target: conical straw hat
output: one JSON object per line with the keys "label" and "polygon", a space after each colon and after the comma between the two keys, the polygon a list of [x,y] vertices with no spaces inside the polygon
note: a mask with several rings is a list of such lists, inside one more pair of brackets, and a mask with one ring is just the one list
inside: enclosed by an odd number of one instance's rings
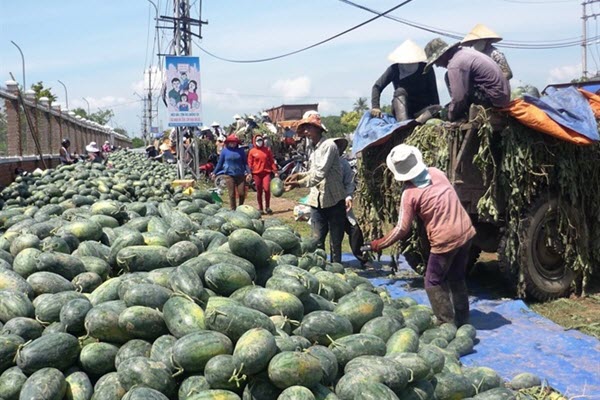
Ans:
{"label": "conical straw hat", "polygon": [[426,62],[427,58],[423,49],[414,42],[409,39],[405,41],[391,53],[389,54],[388,59],[394,63],[407,64]]}
{"label": "conical straw hat", "polygon": [[466,44],[479,40],[485,39],[489,40],[493,42],[498,42],[503,39],[496,33],[483,24],[477,24],[464,38],[461,43]]}

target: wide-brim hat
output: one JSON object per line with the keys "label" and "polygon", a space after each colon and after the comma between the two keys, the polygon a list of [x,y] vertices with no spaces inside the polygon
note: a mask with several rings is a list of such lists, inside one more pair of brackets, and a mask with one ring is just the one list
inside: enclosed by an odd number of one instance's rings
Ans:
{"label": "wide-brim hat", "polygon": [[425,48],[425,53],[427,57],[427,64],[424,69],[424,73],[428,72],[434,63],[446,53],[446,52],[459,46],[460,42],[455,43],[450,45],[440,38],[435,38],[428,43]]}
{"label": "wide-brim hat", "polygon": [[90,144],[86,146],[86,151],[89,152],[100,152],[99,148],[97,146],[96,142],[91,142]]}
{"label": "wide-brim hat", "polygon": [[346,138],[340,137],[338,138],[333,139],[335,143],[339,149],[342,153],[345,151],[348,146],[348,141]]}
{"label": "wide-brim hat", "polygon": [[311,125],[315,126],[323,131],[327,132],[327,130],[323,124],[322,124],[320,115],[317,111],[313,112],[310,111],[305,113],[303,119],[299,120],[297,124],[297,131],[299,131],[302,125]]}
{"label": "wide-brim hat", "polygon": [[170,146],[168,144],[164,143],[160,145],[159,148],[162,151],[166,151],[170,150]]}
{"label": "wide-brim hat", "polygon": [[207,126],[203,126],[201,129],[202,132],[206,131],[210,131],[211,129],[211,128]]}
{"label": "wide-brim hat", "polygon": [[215,127],[220,126],[219,122],[215,121],[210,125],[213,127]]}
{"label": "wide-brim hat", "polygon": [[425,53],[424,49],[419,46],[414,42],[409,39],[405,41],[392,52],[388,56],[388,60],[394,63],[405,64],[410,64],[423,62],[427,62],[427,57]]}
{"label": "wide-brim hat", "polygon": [[422,154],[416,147],[404,144],[401,144],[396,146],[391,150],[386,159],[386,163],[389,170],[393,173],[395,180],[403,182],[405,181],[409,181],[415,178],[427,168],[422,159]]}
{"label": "wide-brim hat", "polygon": [[477,24],[463,39],[461,42],[462,44],[469,45],[479,40],[488,40],[493,43],[501,41],[502,37],[483,24]]}
{"label": "wide-brim hat", "polygon": [[229,134],[225,140],[225,144],[230,143],[235,143],[239,145],[241,142],[239,138],[234,134]]}
{"label": "wide-brim hat", "polygon": [[233,117],[233,119],[237,120],[242,118],[241,117],[239,114],[235,114]]}

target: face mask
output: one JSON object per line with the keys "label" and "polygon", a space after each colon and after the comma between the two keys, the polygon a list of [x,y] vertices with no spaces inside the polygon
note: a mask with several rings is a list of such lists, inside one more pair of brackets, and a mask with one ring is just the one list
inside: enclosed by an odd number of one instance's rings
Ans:
{"label": "face mask", "polygon": [[485,40],[481,40],[479,41],[478,41],[473,44],[473,48],[478,51],[481,52],[485,49],[487,43]]}
{"label": "face mask", "polygon": [[424,171],[420,173],[417,177],[413,178],[411,181],[415,186],[419,188],[423,188],[429,186],[431,182],[431,178],[429,173],[427,169],[424,170]]}
{"label": "face mask", "polygon": [[263,141],[261,140],[257,140],[256,142],[256,146],[258,147],[262,147],[263,145]]}

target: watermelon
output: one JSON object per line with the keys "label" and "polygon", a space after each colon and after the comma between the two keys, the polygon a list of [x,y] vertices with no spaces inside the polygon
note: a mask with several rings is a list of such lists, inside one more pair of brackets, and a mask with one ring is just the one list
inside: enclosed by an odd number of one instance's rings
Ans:
{"label": "watermelon", "polygon": [[66,333],[51,333],[53,334],[44,335],[24,346],[17,355],[16,360],[17,365],[24,373],[29,374],[44,368],[55,368],[61,370],[68,368],[78,359],[80,351],[80,344],[76,337]]}
{"label": "watermelon", "polygon": [[373,293],[362,291],[356,291],[340,298],[338,304],[334,310],[334,313],[346,317],[352,324],[354,332],[359,333],[363,325],[373,319],[382,315],[383,307],[383,302],[379,296]]}
{"label": "watermelon", "polygon": [[13,366],[14,366],[14,360],[20,347],[25,343],[23,339],[19,336],[12,334],[2,334],[0,337],[0,372],[2,372]]}
{"label": "watermelon", "polygon": [[276,177],[271,180],[270,185],[270,190],[274,197],[281,197],[284,193],[285,192],[284,188],[284,184],[282,180]]}
{"label": "watermelon", "polygon": [[39,322],[34,319],[30,318],[21,317],[17,317],[9,320],[0,331],[0,334],[5,335],[16,335],[21,337],[26,341],[36,339],[41,336],[44,330],[44,326]]}
{"label": "watermelon", "polygon": [[79,359],[81,367],[86,373],[92,376],[102,376],[108,373],[116,370],[115,365],[115,359],[119,349],[117,346],[109,343],[98,342],[89,344],[83,347],[79,356]]}
{"label": "watermelon", "polygon": [[383,356],[386,352],[386,344],[382,339],[374,335],[362,334],[352,334],[336,340],[328,346],[332,350],[336,357],[340,366],[344,366],[351,360],[359,356],[368,355]]}
{"label": "watermelon", "polygon": [[323,345],[330,345],[334,341],[352,334],[353,331],[351,322],[344,316],[328,311],[316,311],[305,316],[300,325],[298,332],[302,336],[306,337],[309,341]]}
{"label": "watermelon", "polygon": [[144,357],[133,357],[122,362],[117,369],[118,379],[120,383],[125,390],[129,390],[135,386],[144,386],[158,391],[169,397],[174,394],[176,385],[169,369],[162,362],[154,361]]}
{"label": "watermelon", "polygon": [[290,319],[300,321],[304,314],[304,307],[301,301],[294,295],[283,291],[261,288],[257,288],[249,291],[244,297],[243,304],[246,306],[260,311],[269,316],[280,315],[290,318]]}
{"label": "watermelon", "polygon": [[118,368],[121,363],[129,359],[136,357],[140,357],[149,358],[151,355],[152,344],[146,341],[138,339],[134,339],[129,341],[123,345],[119,348],[114,361],[114,367]]}
{"label": "watermelon", "polygon": [[17,367],[12,367],[3,372],[0,376],[0,393],[5,399],[10,400],[14,400],[18,399],[21,391],[22,387],[27,379],[27,376]]}
{"label": "watermelon", "polygon": [[417,334],[411,329],[407,328],[403,328],[394,333],[387,341],[386,344],[387,350],[386,354],[390,355],[396,353],[411,352],[413,353],[417,351],[419,346],[419,338]]}
{"label": "watermelon", "polygon": [[65,396],[67,400],[90,400],[94,392],[93,386],[91,381],[89,377],[84,372],[78,371],[79,372],[74,372],[66,376],[66,391]]}
{"label": "watermelon", "polygon": [[230,339],[226,336],[218,332],[208,331],[199,331],[188,334],[177,340],[172,349],[173,355],[173,362],[176,367],[188,373],[202,373],[208,361],[213,357],[220,354],[231,354],[233,351],[233,345]]}
{"label": "watermelon", "polygon": [[152,308],[141,306],[132,306],[123,311],[119,316],[118,320],[118,324],[120,328],[132,337],[142,339],[153,340],[164,334],[168,333],[168,330],[161,312]]}
{"label": "watermelon", "polygon": [[306,353],[286,351],[278,354],[273,357],[269,363],[268,368],[268,372],[269,378],[274,385],[281,389],[285,389],[294,385],[310,387],[320,381],[324,375],[318,358]]}
{"label": "watermelon", "polygon": [[271,332],[262,328],[255,328],[249,330],[240,337],[235,346],[233,353],[233,357],[232,361],[237,371],[250,375],[254,375],[266,369],[272,357],[276,354],[277,350],[276,342]]}
{"label": "watermelon", "polygon": [[259,311],[239,305],[222,305],[215,309],[210,309],[208,305],[205,320],[206,328],[215,331],[220,332],[228,336],[235,343],[244,333],[253,328],[263,328],[274,334],[275,332],[275,326],[269,317]]}
{"label": "watermelon", "polygon": [[38,370],[29,376],[23,385],[18,399],[47,399],[58,400],[63,398],[67,389],[67,384],[64,375],[58,369],[52,368],[43,368]]}
{"label": "watermelon", "polygon": [[264,266],[270,257],[270,251],[263,238],[257,233],[248,229],[236,229],[229,237],[228,243],[232,253],[249,261],[257,268]]}
{"label": "watermelon", "polygon": [[192,300],[182,296],[174,296],[165,303],[163,310],[163,317],[170,333],[175,337],[180,338],[190,333],[205,330],[204,312],[201,307],[196,304]]}

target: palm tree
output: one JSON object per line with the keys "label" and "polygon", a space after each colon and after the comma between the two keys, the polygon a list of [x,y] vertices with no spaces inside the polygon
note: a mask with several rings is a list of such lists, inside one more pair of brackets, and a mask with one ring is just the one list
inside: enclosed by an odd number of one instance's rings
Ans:
{"label": "palm tree", "polygon": [[354,102],[353,106],[353,110],[360,113],[361,112],[368,110],[369,108],[367,104],[367,98],[365,97],[360,97]]}

